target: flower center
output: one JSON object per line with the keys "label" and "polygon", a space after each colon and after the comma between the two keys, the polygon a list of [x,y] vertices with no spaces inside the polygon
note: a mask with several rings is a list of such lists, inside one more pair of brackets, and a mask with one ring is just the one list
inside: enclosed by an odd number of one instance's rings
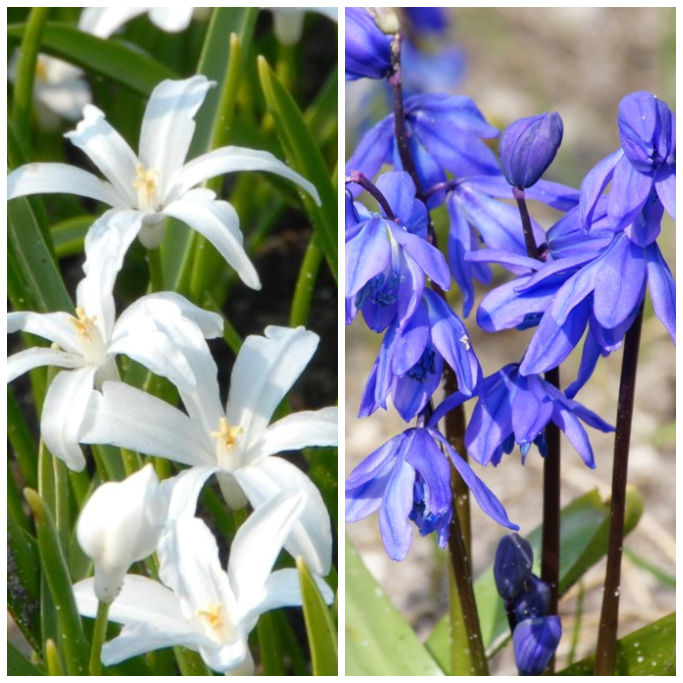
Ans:
{"label": "flower center", "polygon": [[158,172],[153,169],[148,169],[141,164],[136,165],[136,176],[133,182],[133,186],[137,192],[138,204],[138,208],[142,210],[156,210],[157,200],[157,196]]}
{"label": "flower center", "polygon": [[85,359],[89,364],[98,365],[102,365],[104,354],[104,346],[101,334],[95,323],[97,316],[88,316],[82,307],[76,307],[76,317],[72,317],[71,321],[75,328],[82,344],[81,351]]}
{"label": "flower center", "polygon": [[217,457],[220,465],[229,469],[233,469],[233,448],[243,431],[242,427],[238,425],[232,427],[225,416],[219,419],[219,429],[209,435],[217,441]]}
{"label": "flower center", "polygon": [[234,639],[235,633],[234,629],[224,605],[215,603],[210,603],[206,609],[197,610],[196,615],[208,628],[208,635],[214,640],[218,642],[223,642]]}

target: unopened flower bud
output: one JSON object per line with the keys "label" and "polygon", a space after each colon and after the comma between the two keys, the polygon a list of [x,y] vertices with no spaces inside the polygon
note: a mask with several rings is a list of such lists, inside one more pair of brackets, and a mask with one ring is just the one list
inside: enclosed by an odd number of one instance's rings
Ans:
{"label": "unopened flower bud", "polygon": [[548,584],[532,574],[524,590],[515,597],[513,601],[513,608],[516,624],[530,618],[541,617],[546,615],[549,608],[551,595]]}
{"label": "unopened flower bud", "polygon": [[385,34],[379,27],[371,15],[362,8],[346,8],[345,48],[345,80],[355,80],[359,78],[383,78],[391,72],[391,36]]}
{"label": "unopened flower bud", "polygon": [[546,668],[556,649],[561,637],[562,628],[559,617],[555,616],[525,619],[517,625],[513,633],[513,646],[516,664],[520,675],[540,675]]}
{"label": "unopened flower bud", "polygon": [[511,185],[523,189],[534,185],[552,162],[562,140],[563,132],[563,123],[558,113],[553,112],[516,120],[505,129],[500,138],[499,153],[504,176]]}
{"label": "unopened flower bud", "polygon": [[533,552],[530,543],[514,532],[505,536],[500,541],[496,553],[493,572],[498,592],[506,601],[514,598],[525,588],[525,584],[530,580],[533,561]]}

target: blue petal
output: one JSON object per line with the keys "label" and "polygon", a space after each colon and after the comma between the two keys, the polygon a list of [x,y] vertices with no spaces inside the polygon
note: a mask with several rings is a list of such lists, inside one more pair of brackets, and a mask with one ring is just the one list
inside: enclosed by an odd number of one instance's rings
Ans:
{"label": "blue petal", "polygon": [[395,436],[371,453],[365,458],[353,469],[346,482],[345,486],[347,493],[373,479],[384,476],[394,465],[397,452],[404,438],[403,433]]}
{"label": "blue petal", "polygon": [[559,404],[556,404],[553,416],[553,421],[565,434],[570,442],[589,468],[595,468],[595,463],[592,448],[587,433],[575,415],[571,412]]}
{"label": "blue petal", "polygon": [[347,483],[345,502],[345,522],[352,522],[358,521],[372,514],[379,508],[385,493],[386,487],[391,475],[391,469],[374,478],[350,489]]}
{"label": "blue petal", "polygon": [[420,306],[404,328],[398,331],[396,338],[391,347],[391,371],[397,375],[404,375],[419,362],[430,340],[430,330],[426,307]]}
{"label": "blue petal", "polygon": [[608,199],[608,214],[614,229],[623,229],[633,221],[644,205],[653,187],[653,177],[639,172],[625,156],[615,166],[611,189]]}
{"label": "blue petal", "polygon": [[493,332],[517,327],[521,325],[527,320],[541,314],[546,310],[557,290],[556,286],[543,287],[539,286],[532,291],[522,296],[517,292],[517,287],[523,278],[506,283],[488,293],[482,300],[477,311],[476,319],[478,324],[484,331]]}
{"label": "blue petal", "polygon": [[576,380],[565,390],[566,396],[570,398],[574,397],[590,378],[595,368],[598,358],[604,354],[602,347],[597,342],[592,332],[592,324],[585,339],[579,368]]}
{"label": "blue petal", "polygon": [[440,383],[443,364],[443,360],[440,355],[434,353],[432,366],[423,374],[423,367],[417,376],[411,371],[402,377],[397,377],[394,384],[392,395],[394,406],[404,420],[409,421],[422,411]]}
{"label": "blue petal", "polygon": [[641,211],[635,218],[633,222],[624,231],[634,243],[641,247],[646,247],[657,239],[660,233],[664,207],[658,198],[656,193],[652,191]]}
{"label": "blue petal", "polygon": [[516,664],[521,675],[540,675],[547,667],[559,643],[562,631],[560,619],[556,616],[527,619],[516,625],[513,634],[513,646]]}
{"label": "blue petal", "polygon": [[381,219],[370,219],[354,238],[346,243],[346,290],[345,295],[348,297],[353,296],[372,278],[384,271],[389,262],[391,254],[391,249],[386,231],[386,222]]}
{"label": "blue petal", "polygon": [[[355,171],[360,171],[369,179],[374,178],[382,165],[390,160],[393,140],[393,116],[389,116],[366,132],[353,154],[346,164],[346,174]],[[363,189],[358,185],[352,184],[348,186],[354,197],[361,193]]]}
{"label": "blue petal", "polygon": [[532,375],[527,379],[521,376],[517,377],[516,386],[517,390],[510,399],[512,410],[512,425],[517,443],[533,442],[546,426],[553,412],[553,404],[547,393],[543,390],[545,383],[537,376]]}
{"label": "blue petal", "polygon": [[416,192],[415,184],[407,172],[398,171],[384,173],[377,179],[376,186],[385,197],[394,214],[410,232],[426,237],[428,220],[427,209],[423,202],[415,198]]}
{"label": "blue petal", "polygon": [[676,216],[676,176],[675,167],[663,167],[656,172],[654,185],[658,196],[664,207],[671,217],[675,220]]}
{"label": "blue petal", "polygon": [[474,302],[474,289],[472,275],[472,266],[465,259],[465,255],[473,249],[473,231],[466,219],[458,203],[454,198],[454,194],[450,193],[447,199],[447,208],[450,220],[450,225],[448,241],[448,260],[451,272],[455,281],[463,294],[463,316],[468,316]]}
{"label": "blue petal", "polygon": [[390,558],[399,561],[405,558],[410,547],[413,533],[409,517],[413,504],[413,488],[415,477],[415,472],[412,466],[406,462],[401,460],[397,464],[388,483],[383,501],[380,508],[379,520],[380,530],[385,549]]}
{"label": "blue petal", "polygon": [[676,337],[676,295],[675,284],[671,272],[656,243],[646,248],[647,270],[649,289],[655,313],[670,335],[675,345]]}
{"label": "blue petal", "polygon": [[620,160],[625,157],[622,149],[619,149],[599,162],[585,177],[581,184],[580,191],[579,211],[580,215],[580,223],[583,230],[588,231],[593,221],[593,215],[599,200],[604,190],[612,179],[615,167]]}
{"label": "blue petal", "polygon": [[393,237],[405,250],[408,255],[416,261],[427,275],[443,289],[446,290],[450,287],[450,273],[445,259],[442,253],[427,241],[400,228],[394,224],[391,229]]}
{"label": "blue petal", "polygon": [[425,493],[427,505],[434,514],[442,514],[450,508],[452,496],[450,485],[450,469],[448,461],[443,453],[434,441],[426,429],[416,429],[409,431],[413,442],[406,444],[405,453],[405,458],[423,478],[425,483]]}

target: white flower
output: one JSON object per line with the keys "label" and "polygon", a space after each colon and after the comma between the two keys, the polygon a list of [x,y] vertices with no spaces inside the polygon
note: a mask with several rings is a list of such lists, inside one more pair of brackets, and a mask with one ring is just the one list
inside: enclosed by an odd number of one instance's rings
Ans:
{"label": "white flower", "polygon": [[102,223],[91,230],[86,241],[87,258],[83,268],[87,275],[78,285],[76,293],[76,316],[63,312],[46,313],[12,312],[7,315],[7,332],[23,331],[40,336],[54,343],[51,347],[34,347],[14,354],[7,359],[7,382],[34,368],[46,365],[69,369],[55,376],[46,393],[41,420],[41,434],[47,448],[74,470],[81,471],[86,460],[78,444],[83,420],[93,387],[108,379],[119,379],[114,359],[116,354],[123,353],[187,391],[192,390],[196,383],[194,372],[177,346],[178,339],[190,348],[206,349],[204,338],[214,338],[222,334],[222,320],[218,314],[203,311],[176,293],[166,292],[147,295],[134,302],[116,320],[112,287],[125,252],[120,243],[127,245],[134,237],[140,218],[129,210],[112,217],[108,230]]}
{"label": "white flower", "polygon": [[[44,55],[39,54],[37,58],[34,85],[34,95],[43,108],[57,114],[61,117],[74,121],[79,119],[85,106],[91,102],[91,95],[89,86],[81,70],[62,60]],[[54,128],[59,124],[59,120],[47,111],[38,110],[37,114],[41,122],[45,127]],[[8,77],[11,82],[15,82],[20,51],[16,50],[8,66]]]}
{"label": "white flower", "polygon": [[138,157],[126,142],[106,121],[102,112],[92,105],[85,106],[84,117],[75,130],[65,136],[86,153],[107,179],[103,181],[87,171],[62,163],[32,163],[21,167],[8,175],[8,199],[24,195],[43,193],[72,193],[102,201],[115,208],[98,220],[107,223],[123,212],[137,222],[140,239],[147,248],[157,247],[163,237],[162,219],[166,216],[173,217],[189,225],[211,242],[247,285],[256,289],[260,288],[259,278],[243,247],[238,215],[229,203],[216,200],[215,192],[195,186],[211,177],[240,170],[260,170],[278,174],[298,184],[319,202],[315,187],[268,152],[230,146],[214,150],[185,163],[195,126],[194,117],[212,83],[200,75],[181,81],[165,80],[155,88],[147,105],[142,123]]}
{"label": "white flower", "polygon": [[273,28],[278,41],[285,45],[292,45],[298,42],[302,35],[304,16],[306,11],[316,12],[325,16],[336,22],[338,9],[335,7],[266,7],[273,15]]}
{"label": "white flower", "polygon": [[171,33],[182,31],[190,24],[194,8],[178,6],[169,8],[157,7],[153,8],[147,7],[85,7],[81,14],[78,25],[80,30],[102,38],[108,37],[130,20],[147,12],[152,23],[162,30]]}
{"label": "white flower", "polygon": [[101,394],[95,395],[82,437],[83,443],[105,443],[163,457],[192,466],[194,473],[187,475],[193,492],[184,499],[194,502],[206,478],[216,471],[228,504],[238,508],[246,503],[245,496],[256,509],[279,492],[303,490],[309,495],[306,507],[284,546],[294,556],[302,555],[311,569],[318,574],[328,574],[331,560],[331,533],[329,515],[317,488],[301,470],[282,458],[272,455],[282,451],[337,444],[337,407],[293,413],[269,425],[273,412],[309,361],[319,342],[318,335],[305,329],[268,326],[264,336],[250,336],[244,341],[233,367],[226,409],[221,407],[215,362],[205,353],[187,352],[187,358],[197,380],[196,391],[179,390],[188,415],[153,396],[119,382],[105,382]]}
{"label": "white flower", "polygon": [[161,532],[166,522],[168,509],[168,498],[164,489],[160,486],[152,465],[147,465],[121,482],[107,482],[98,487],[82,509],[77,524],[77,535],[78,541],[85,554],[93,560],[95,572],[94,591],[99,601],[110,603],[116,596],[123,582],[126,572],[132,563],[146,558],[156,550]]}
{"label": "white flower", "polygon": [[[305,505],[305,493],[282,493],[254,512],[238,530],[231,545],[226,573],[220,565],[215,539],[203,521],[193,517],[183,517],[172,521],[162,535],[158,549],[161,583],[142,576],[127,575],[120,593],[110,606],[109,619],[124,625],[120,634],[102,648],[102,663],[111,665],[142,653],[164,647],[179,645],[198,651],[210,669],[224,673],[251,662],[246,638],[262,613],[275,608],[302,604],[297,569],[271,570],[285,539]],[[73,586],[79,612],[87,616],[94,616],[97,608],[92,579],[86,579]],[[327,602],[333,601],[332,590],[319,579],[317,584]]]}

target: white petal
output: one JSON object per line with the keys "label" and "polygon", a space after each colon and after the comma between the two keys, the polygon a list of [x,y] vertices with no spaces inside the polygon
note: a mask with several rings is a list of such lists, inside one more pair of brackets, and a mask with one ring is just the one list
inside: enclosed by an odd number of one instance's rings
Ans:
{"label": "white petal", "polygon": [[195,130],[194,116],[204,100],[207,90],[216,84],[201,74],[185,80],[165,80],[155,87],[147,104],[141,127],[139,151],[140,161],[145,168],[157,170],[159,183],[157,190],[159,197],[164,197],[168,182],[183,165]]}
{"label": "white petal", "polygon": [[75,324],[76,320],[74,316],[64,312],[45,313],[25,312],[9,312],[7,316],[7,333],[13,333],[21,330],[41,337],[57,344],[63,349],[77,355],[81,355],[82,343]]}
{"label": "white petal", "polygon": [[92,97],[89,86],[82,77],[82,71],[79,76],[56,82],[46,82],[38,84],[35,89],[36,95],[47,107],[61,116],[71,121],[76,121],[81,119],[83,108],[92,101]]}
{"label": "white petal", "polygon": [[205,482],[217,469],[216,467],[193,466],[175,476],[164,480],[161,484],[165,497],[169,499],[167,516],[170,523],[182,517],[195,517],[198,497]]}
{"label": "white petal", "polygon": [[[226,672],[230,675],[248,675],[254,671],[254,667],[253,660],[247,646],[246,634],[234,641],[226,643],[222,645],[204,645],[199,648],[200,655],[209,668],[222,673]],[[237,671],[233,674],[233,669]]]}
{"label": "white petal", "polygon": [[240,484],[253,507],[257,508],[263,505],[272,497],[283,491],[304,491],[307,495],[306,505],[298,522],[296,522],[285,544],[285,549],[294,557],[303,556],[312,572],[325,575],[329,572],[331,564],[332,539],[330,518],[319,491],[307,476],[295,466],[280,458],[273,456],[263,459],[253,465],[242,467],[234,472],[234,476]]}
{"label": "white petal", "polygon": [[172,33],[181,31],[188,27],[191,21],[194,7],[179,7],[158,7],[150,8],[149,13],[150,20],[159,28],[164,31]]}
{"label": "white petal", "polygon": [[333,406],[315,411],[302,411],[288,415],[269,426],[250,450],[247,456],[249,463],[266,456],[289,450],[297,450],[309,446],[333,446],[338,444],[338,409]]}
{"label": "white petal", "polygon": [[46,193],[64,193],[87,197],[103,202],[111,206],[120,206],[125,203],[111,184],[102,180],[90,173],[70,165],[58,163],[32,163],[20,167],[9,174],[7,180],[7,198],[10,199],[21,196]]}
{"label": "white petal", "polygon": [[89,366],[83,368],[59,372],[49,385],[44,401],[41,419],[41,434],[47,448],[56,457],[60,458],[72,470],[81,471],[85,465],[85,458],[78,444],[82,425],[90,396],[93,390],[93,384],[96,368]]}
{"label": "white petal", "polygon": [[193,191],[186,193],[182,198],[164,207],[164,214],[172,216],[189,225],[208,240],[235,271],[246,285],[255,289],[261,289],[259,277],[242,245],[242,237],[239,231],[239,219],[233,207],[222,201],[208,200],[206,193]]}
{"label": "white petal", "polygon": [[278,159],[269,152],[234,146],[227,146],[207,153],[192,160],[183,167],[176,178],[176,184],[172,190],[175,196],[181,196],[191,188],[207,179],[224,174],[239,171],[264,171],[273,173],[284,177],[299,185],[320,205],[320,199],[315,186]]}
{"label": "white petal", "polygon": [[142,7],[91,7],[83,9],[80,17],[78,26],[80,30],[102,38],[106,38],[110,36],[118,29],[129,20],[146,12],[148,8]]}
{"label": "white petal", "polygon": [[279,42],[285,45],[292,45],[296,43],[300,40],[303,30],[304,12],[304,8],[282,8],[286,11],[283,11],[278,8],[270,8],[273,15],[273,24],[274,32]]}
{"label": "white petal", "polygon": [[34,347],[13,354],[7,358],[7,383],[11,382],[17,377],[36,367],[45,366],[52,366],[70,369],[82,366],[84,362],[82,357],[71,353],[46,347]]}
{"label": "white petal", "polygon": [[87,105],[84,109],[83,114],[84,118],[80,121],[75,130],[64,135],[75,145],[84,151],[116,189],[121,197],[125,199],[127,208],[135,208],[137,204],[137,194],[133,184],[136,178],[137,158],[127,143],[117,131],[106,121],[104,113],[92,105]]}
{"label": "white petal", "polygon": [[257,508],[237,531],[232,543],[228,565],[228,575],[230,583],[241,609],[245,612],[249,611],[264,600],[266,593],[266,582],[274,564],[294,524],[303,512],[306,502],[306,494],[302,491],[285,491],[271,498],[263,505]]}
{"label": "white petal", "polygon": [[[285,568],[273,572],[268,578],[266,585],[267,595],[265,599],[257,608],[259,613],[285,606],[298,606],[302,604],[299,574],[298,570],[294,568]],[[328,604],[334,602],[334,593],[327,583],[316,574],[311,574],[324,599]]]}
{"label": "white petal", "polygon": [[306,331],[303,327],[293,328],[270,326],[265,329],[265,336],[252,335],[247,337],[240,350],[233,368],[226,411],[227,418],[230,423],[242,426],[244,432],[242,438],[248,449],[257,440],[265,429],[275,409],[309,361],[318,345],[319,338],[314,332]]}
{"label": "white petal", "polygon": [[203,437],[184,413],[154,396],[120,382],[104,382],[102,394],[95,394],[87,413],[81,438],[81,442],[108,444],[166,458],[188,465],[211,465],[215,463],[215,454],[206,451]]}

